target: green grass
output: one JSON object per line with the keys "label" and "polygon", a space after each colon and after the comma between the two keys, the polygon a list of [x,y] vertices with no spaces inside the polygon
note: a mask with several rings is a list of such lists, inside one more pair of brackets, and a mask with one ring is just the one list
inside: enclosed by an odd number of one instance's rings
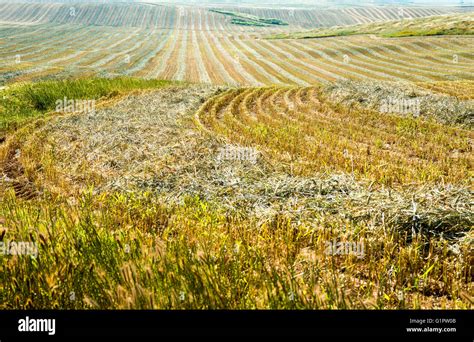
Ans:
{"label": "green grass", "polygon": [[25,83],[12,85],[4,90],[0,91],[0,136],[10,129],[14,129],[29,119],[40,116],[48,112],[55,110],[57,100],[61,100],[65,98],[77,100],[99,100],[105,98],[109,98],[120,95],[122,93],[135,90],[159,88],[173,84],[173,82],[160,80],[148,80],[133,78],[122,77],[113,79],[97,78],[43,81],[36,83]]}
{"label": "green grass", "polygon": [[236,18],[232,18],[231,23],[236,25],[247,26],[253,26],[264,27],[269,26],[268,24],[256,21],[246,19]]}
{"label": "green grass", "polygon": [[427,30],[421,29],[411,29],[413,30],[407,29],[397,30],[393,32],[382,33],[382,36],[387,37],[393,37],[393,38],[397,37],[418,36],[430,36],[453,35],[470,35],[474,34],[474,30],[467,30],[463,28],[459,27],[453,27],[451,28],[441,28],[425,29]]}

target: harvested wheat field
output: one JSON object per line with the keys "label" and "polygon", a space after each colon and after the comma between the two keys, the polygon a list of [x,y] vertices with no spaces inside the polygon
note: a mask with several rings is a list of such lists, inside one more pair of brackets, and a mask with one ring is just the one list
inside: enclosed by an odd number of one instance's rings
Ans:
{"label": "harvested wheat field", "polygon": [[0,309],[473,309],[474,145],[474,70],[472,10],[456,6],[408,6],[402,12],[389,5],[294,7],[233,4],[196,6],[150,3],[65,4],[0,2],[0,241],[28,241],[36,247],[37,256],[0,254]]}
{"label": "harvested wheat field", "polygon": [[[93,242],[109,248],[110,257],[90,260],[99,270],[92,277],[123,271],[113,260],[130,260],[120,246],[132,241],[137,259],[127,264],[134,277],[142,277],[148,282],[159,282],[165,291],[170,284],[155,271],[159,267],[175,273],[182,289],[194,295],[187,304],[167,303],[157,292],[145,292],[127,304],[111,286],[100,302],[84,301],[86,306],[101,307],[115,303],[122,307],[267,307],[265,300],[272,288],[282,286],[285,293],[296,288],[297,302],[280,297],[270,307],[288,306],[322,308],[418,307],[433,308],[469,306],[470,279],[468,227],[472,226],[472,190],[468,181],[472,174],[472,132],[458,127],[383,114],[368,109],[334,104],[328,100],[330,88],[262,88],[232,89],[204,86],[173,86],[162,90],[127,95],[91,115],[79,114],[55,116],[20,130],[4,149],[22,150],[9,161],[18,163],[21,174],[7,182],[28,185],[36,195],[23,199],[10,192],[4,194],[2,212],[6,227],[14,223],[13,218],[43,207],[37,220],[38,230],[31,233],[46,241],[56,234],[69,234],[68,239]],[[189,288],[187,268],[173,270],[174,251],[185,248],[196,268],[193,281],[204,281],[209,266],[218,265],[233,273],[219,272],[211,279],[225,289],[243,279],[250,282],[245,291],[244,300],[219,294],[220,302],[209,302],[209,289]],[[333,257],[324,253],[325,241],[336,239],[364,241],[366,257]],[[87,251],[82,249],[66,250],[58,244],[50,253],[76,259],[76,268]],[[239,160],[222,158],[224,150],[245,148],[253,152],[253,158]],[[84,222],[92,222],[101,235],[92,237],[85,232]],[[392,268],[396,263],[400,272],[387,277],[379,267]],[[262,283],[274,281],[268,290],[258,290]],[[381,286],[386,296],[378,299],[374,294]],[[426,256],[435,264],[427,273]],[[136,291],[141,282],[120,291]],[[52,223],[62,232],[47,232]],[[249,278],[248,267],[259,272]],[[456,277],[442,278],[448,271]],[[258,262],[265,255],[265,265]],[[338,297],[326,297],[329,292]],[[65,273],[60,277],[74,277]]]}
{"label": "harvested wheat field", "polygon": [[[210,6],[181,6],[145,4],[89,4],[71,6],[58,4],[0,4],[0,82],[13,82],[67,77],[71,75],[127,76],[229,85],[259,86],[264,85],[308,85],[345,79],[431,82],[431,81],[474,80],[473,70],[472,12],[462,13],[455,7],[413,8],[378,8],[290,10],[271,11],[255,8],[227,8],[217,11]],[[275,24],[254,21],[275,18]],[[317,32],[299,31],[319,27]],[[319,39],[297,39],[314,37],[323,37]],[[285,39],[272,39],[276,36]]]}

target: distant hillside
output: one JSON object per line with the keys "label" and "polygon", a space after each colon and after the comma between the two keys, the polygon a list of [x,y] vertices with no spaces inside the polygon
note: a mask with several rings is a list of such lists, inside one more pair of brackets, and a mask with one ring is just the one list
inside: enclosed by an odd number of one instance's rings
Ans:
{"label": "distant hillside", "polygon": [[[20,24],[25,25],[46,23],[61,24],[79,24],[100,26],[125,27],[151,27],[170,28],[180,17],[179,6],[155,3],[34,3],[10,3],[0,2],[0,24]],[[342,25],[351,25],[393,20],[400,18],[400,13],[398,7],[388,7],[362,6],[346,7],[301,9],[252,7],[248,5],[240,6],[223,6],[218,9],[227,12],[239,13],[238,17],[233,18],[235,23],[244,24],[252,24],[251,18],[258,19],[253,21],[253,26],[269,25],[276,26],[287,23],[293,28],[304,29]],[[460,7],[408,7],[403,9],[403,16],[414,18],[460,12]],[[273,18],[270,23],[261,22],[265,18]],[[184,20],[182,25],[189,25],[188,21]],[[247,20],[242,20],[243,16],[247,16]]]}
{"label": "distant hillside", "polygon": [[447,14],[454,14],[462,11],[461,7],[449,7],[441,6],[419,7],[411,6],[400,8],[396,6],[361,6],[357,4],[350,6],[337,6],[325,8],[274,8],[235,6],[227,6],[222,9],[268,18],[276,18],[284,21],[288,23],[292,26],[298,26],[302,28],[312,28],[364,24],[384,21],[397,20],[402,17],[407,18],[416,18]]}
{"label": "distant hillside", "polygon": [[326,37],[344,36],[364,34],[376,34],[385,37],[429,36],[444,35],[470,35],[474,34],[474,12],[461,14],[437,16],[424,18],[397,20],[388,22],[367,24],[320,29],[303,32],[278,34],[271,36],[271,38],[288,39],[319,38]]}

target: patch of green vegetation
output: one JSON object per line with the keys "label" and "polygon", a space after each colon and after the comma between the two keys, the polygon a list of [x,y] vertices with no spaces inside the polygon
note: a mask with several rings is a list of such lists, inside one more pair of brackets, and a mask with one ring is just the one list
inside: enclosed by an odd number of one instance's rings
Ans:
{"label": "patch of green vegetation", "polygon": [[419,36],[429,36],[452,35],[467,35],[474,34],[474,30],[467,30],[463,28],[455,27],[450,28],[437,28],[426,30],[421,29],[409,30],[402,30],[396,31],[389,33],[382,33],[381,36],[386,37],[396,37]]}
{"label": "patch of green vegetation", "polygon": [[287,25],[289,24],[279,19],[273,18],[260,18],[259,21],[265,23],[272,25]]}
{"label": "patch of green vegetation", "polygon": [[270,25],[256,21],[249,20],[238,18],[232,18],[231,21],[232,24],[240,25],[245,26],[253,26],[266,27]]}
{"label": "patch of green vegetation", "polygon": [[284,26],[289,24],[282,20],[274,18],[261,18],[257,16],[252,15],[238,12],[225,11],[221,10],[211,10],[209,11],[217,13],[233,17],[232,18],[231,21],[232,24],[247,26],[258,26],[262,27],[269,26]]}
{"label": "patch of green vegetation", "polygon": [[102,98],[110,98],[128,91],[144,89],[160,88],[172,84],[170,81],[154,80],[147,80],[135,78],[122,77],[113,79],[101,78],[87,78],[64,80],[56,80],[44,81],[36,83],[25,83],[12,85],[0,91],[0,135],[9,129],[13,129],[28,119],[42,115],[56,108],[56,102],[65,98],[77,100],[98,100]]}

